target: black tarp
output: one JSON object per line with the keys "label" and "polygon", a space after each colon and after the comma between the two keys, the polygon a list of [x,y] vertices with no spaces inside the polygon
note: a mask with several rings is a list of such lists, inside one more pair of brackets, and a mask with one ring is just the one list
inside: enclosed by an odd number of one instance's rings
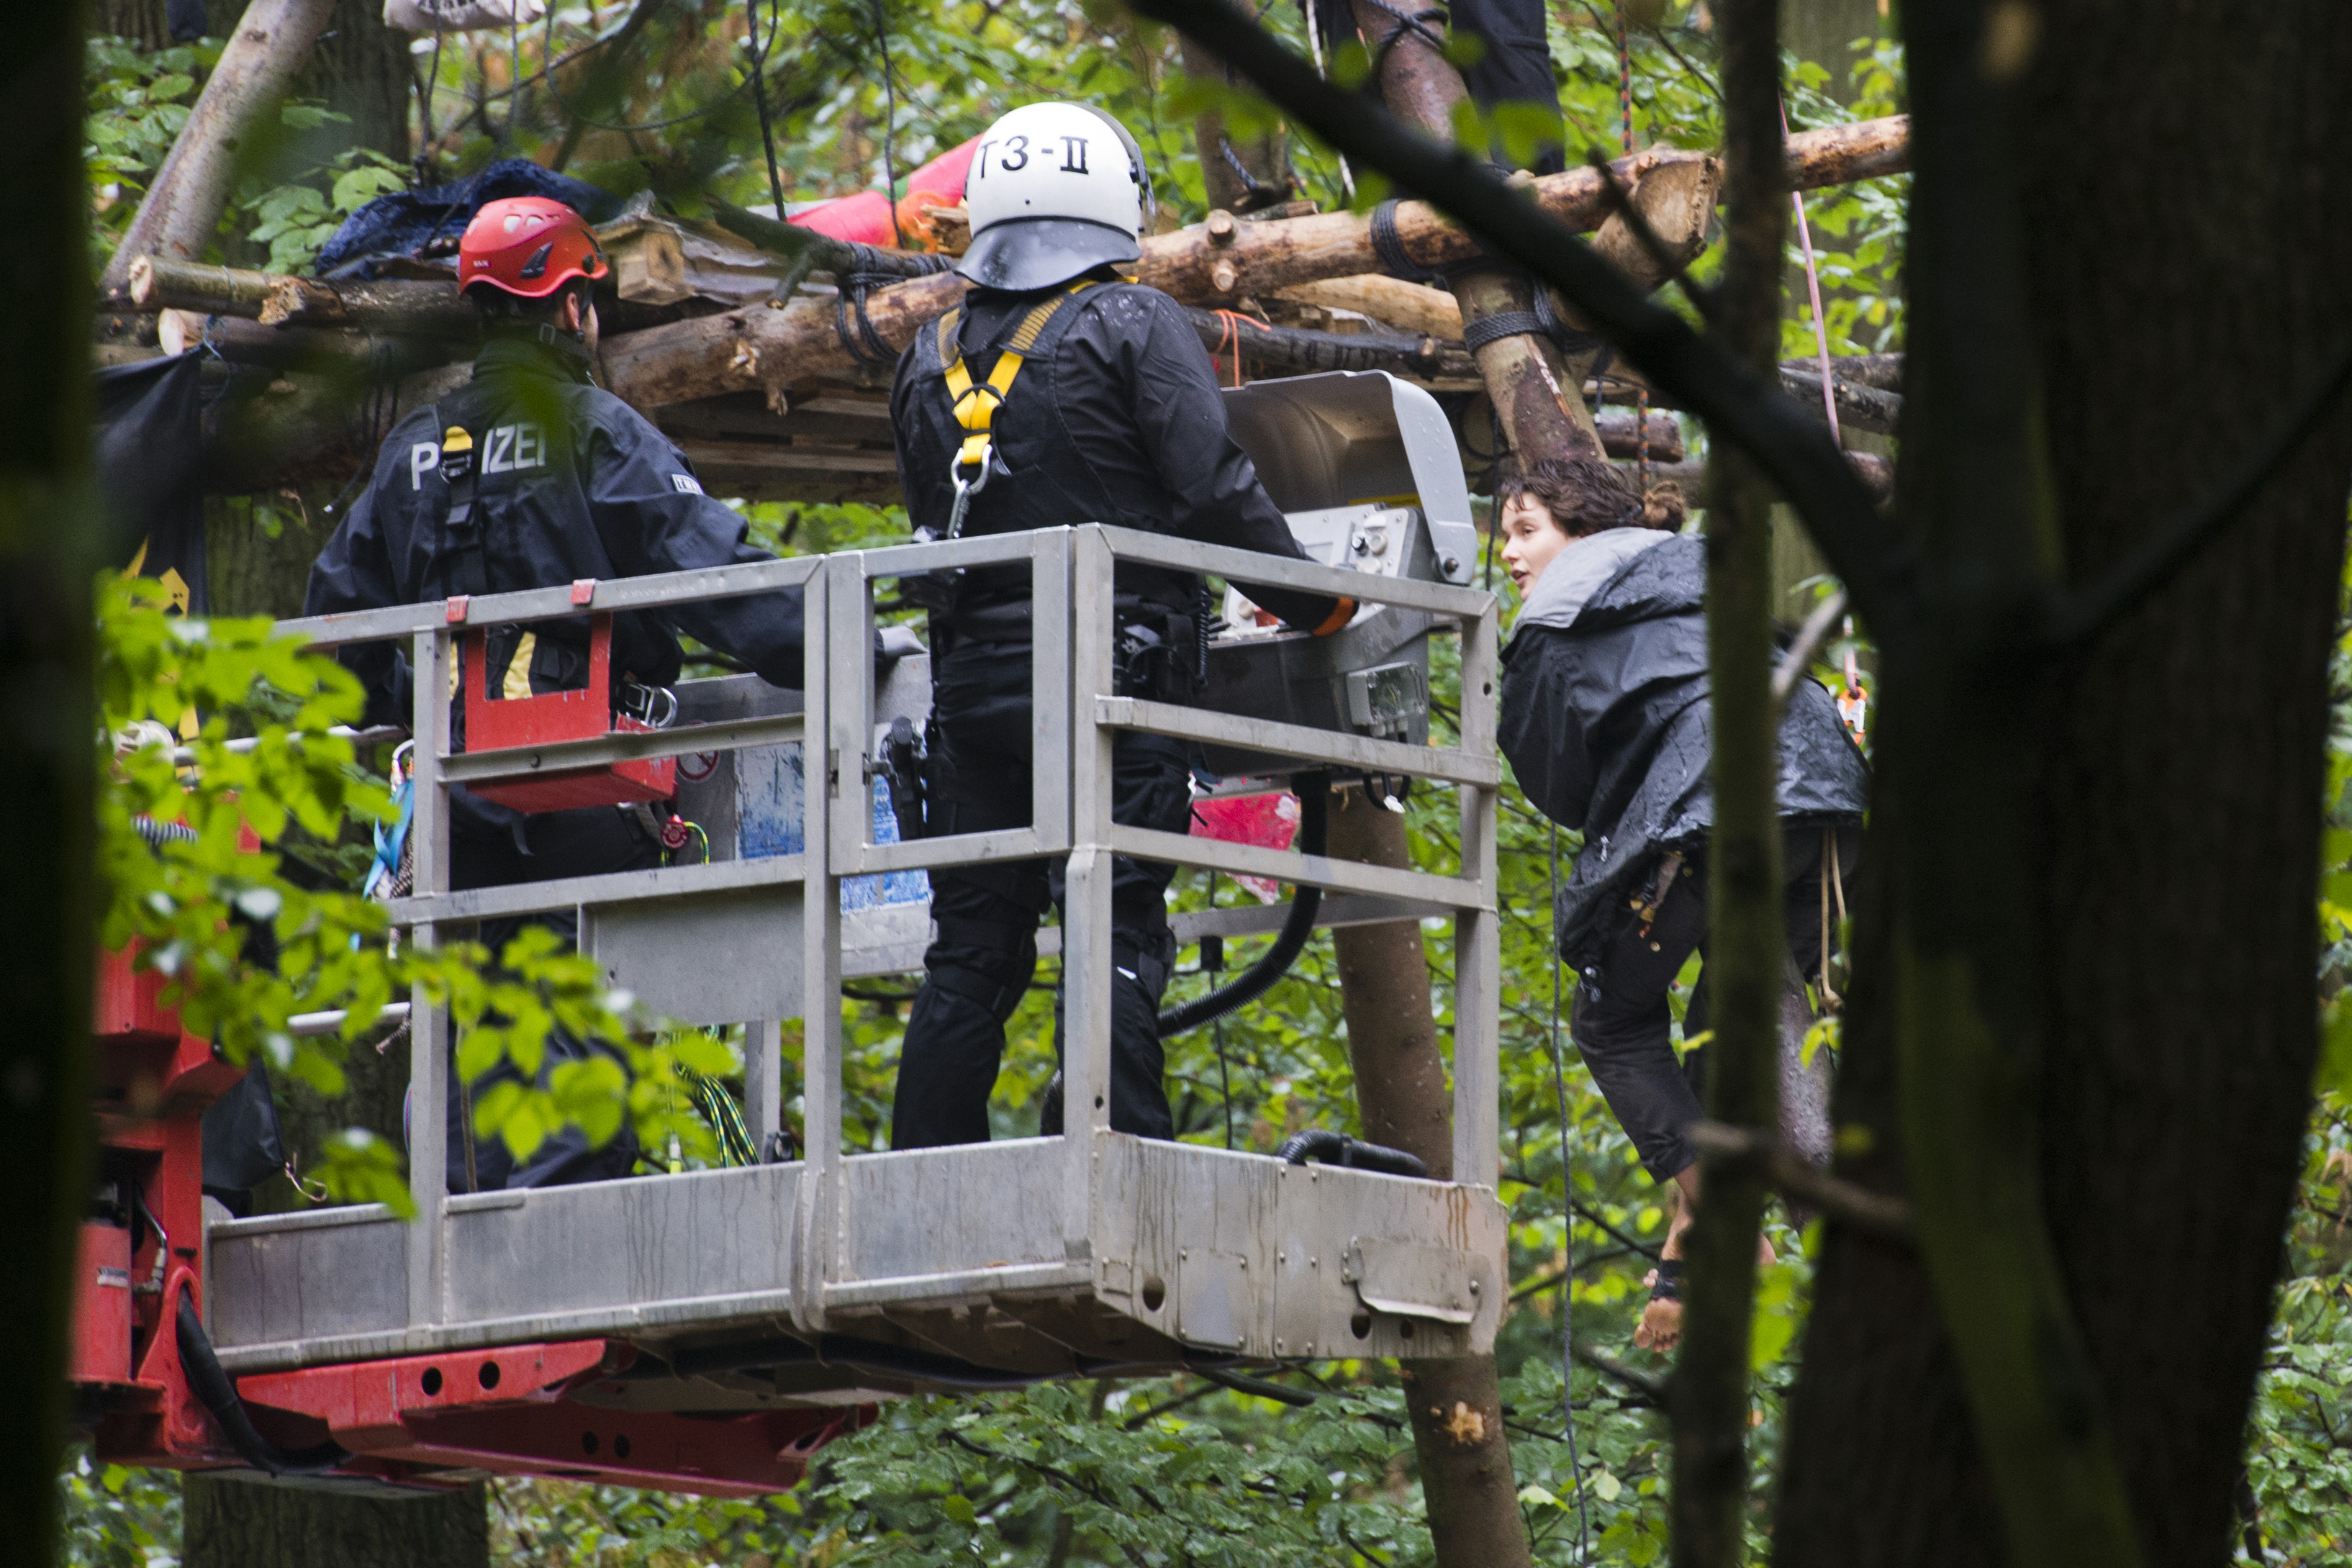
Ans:
{"label": "black tarp", "polygon": [[205,539],[202,353],[193,352],[99,371],[95,449],[100,492],[105,513],[107,559],[171,587],[176,606],[189,615],[207,613]]}
{"label": "black tarp", "polygon": [[473,214],[490,200],[535,195],[565,203],[593,224],[616,216],[622,202],[599,187],[553,172],[527,159],[512,158],[495,161],[472,175],[446,185],[391,193],[373,200],[345,221],[319,253],[314,270],[320,277],[370,279],[382,276],[382,262],[394,258],[416,259],[451,252]]}
{"label": "black tarp", "polygon": [[206,1109],[202,1119],[202,1187],[241,1217],[249,1210],[252,1190],[285,1168],[287,1161],[281,1127],[265,1066],[257,1059],[244,1078]]}

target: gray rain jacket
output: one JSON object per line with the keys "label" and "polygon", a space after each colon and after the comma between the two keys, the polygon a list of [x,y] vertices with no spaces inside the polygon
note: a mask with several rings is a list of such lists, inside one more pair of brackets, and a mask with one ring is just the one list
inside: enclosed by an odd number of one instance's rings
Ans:
{"label": "gray rain jacket", "polygon": [[[1696,537],[1617,528],[1577,541],[1554,559],[1531,592],[1506,651],[1498,737],[1523,792],[1546,816],[1585,837],[1555,912],[1559,951],[1581,974],[1600,959],[1636,883],[1665,852],[1702,850],[1713,819],[1704,542]],[[1866,806],[1866,766],[1826,689],[1804,679],[1792,691],[1781,726],[1778,809],[1785,822],[1842,824],[1858,821]]]}

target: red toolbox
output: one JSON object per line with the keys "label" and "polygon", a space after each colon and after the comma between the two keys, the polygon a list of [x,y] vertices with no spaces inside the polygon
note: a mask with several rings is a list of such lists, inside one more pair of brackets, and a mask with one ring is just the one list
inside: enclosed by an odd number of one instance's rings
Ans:
{"label": "red toolbox", "polygon": [[[466,745],[467,754],[509,750],[522,751],[551,743],[597,738],[612,734],[649,732],[653,727],[613,709],[611,659],[612,617],[600,613],[592,618],[589,682],[585,689],[510,698],[492,695],[487,671],[488,631],[471,632],[463,637]],[[523,812],[541,812],[668,800],[676,792],[676,758],[663,758],[554,768],[530,777],[469,784],[473,794]]]}

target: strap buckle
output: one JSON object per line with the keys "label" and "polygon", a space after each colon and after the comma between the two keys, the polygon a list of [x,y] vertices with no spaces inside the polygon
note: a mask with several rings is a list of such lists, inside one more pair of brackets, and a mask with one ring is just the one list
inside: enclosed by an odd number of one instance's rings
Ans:
{"label": "strap buckle", "polygon": [[949,476],[954,497],[944,538],[951,540],[960,537],[971,498],[986,486],[992,469],[992,445],[982,436],[976,463],[978,476],[967,480],[963,472],[967,459],[961,450],[950,460]]}
{"label": "strap buckle", "polygon": [[631,681],[616,683],[614,706],[616,712],[653,729],[667,729],[676,720],[679,712],[677,694],[669,688],[650,686]]}

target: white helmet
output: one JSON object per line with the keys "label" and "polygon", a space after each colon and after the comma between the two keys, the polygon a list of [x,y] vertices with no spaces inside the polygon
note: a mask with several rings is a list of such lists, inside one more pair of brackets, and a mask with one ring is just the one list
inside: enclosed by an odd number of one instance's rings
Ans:
{"label": "white helmet", "polygon": [[984,135],[966,177],[965,198],[973,239],[956,269],[981,286],[1019,292],[1049,287],[1102,265],[1139,259],[1139,237],[1152,201],[1139,146],[1121,124],[1102,110],[1070,102],[1038,102],[1001,116]]}

